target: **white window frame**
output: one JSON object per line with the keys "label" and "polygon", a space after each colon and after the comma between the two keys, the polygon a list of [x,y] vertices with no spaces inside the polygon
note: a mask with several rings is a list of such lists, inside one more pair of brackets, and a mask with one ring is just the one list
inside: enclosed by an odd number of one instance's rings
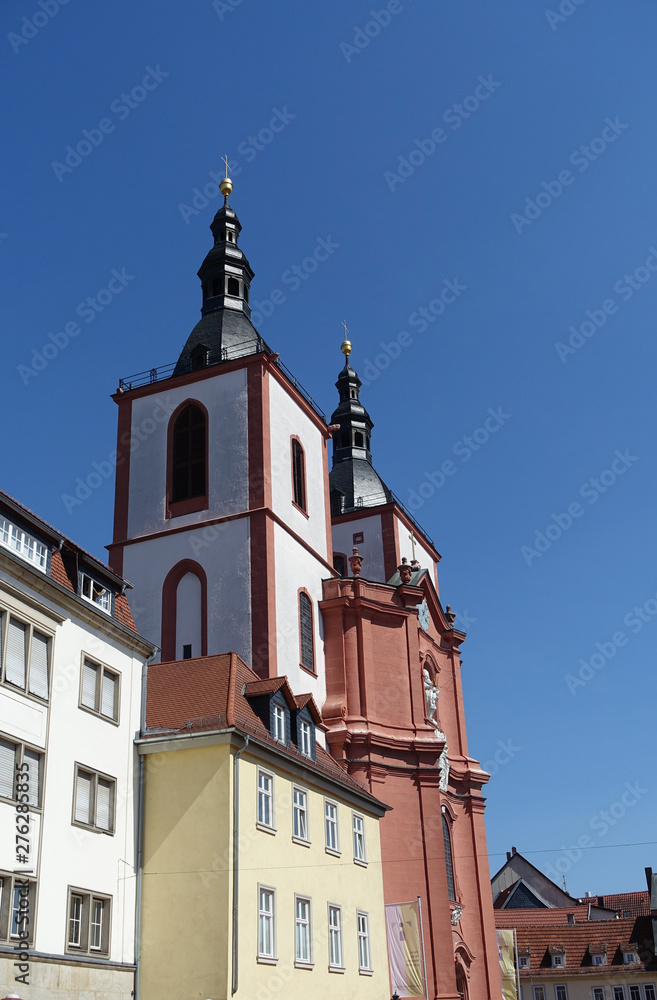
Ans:
{"label": "white window frame", "polygon": [[300,720],[299,725],[299,750],[301,754],[309,758],[312,758],[312,749],[311,728],[310,723],[304,720]]}
{"label": "white window frame", "polygon": [[[0,941],[12,944],[19,940],[18,934],[13,932],[14,914],[18,912],[14,904],[16,892],[22,893],[24,898],[26,886],[16,884],[24,878],[17,872],[0,871],[0,900],[2,904],[0,908]],[[27,911],[29,920],[22,925],[29,935],[28,944],[32,947],[36,917],[36,882],[30,879],[27,889],[28,906]]]}
{"label": "white window frame", "polygon": [[[295,894],[294,899],[295,943],[295,967],[302,968],[313,968],[312,905],[311,897],[301,894]],[[302,957],[300,946],[303,934],[307,950],[307,957]],[[305,916],[299,916],[299,905],[305,907]]]}
{"label": "white window frame", "polygon": [[[274,805],[274,786],[275,788],[274,776],[271,772],[259,767],[257,771],[257,827],[271,833],[276,831]],[[261,809],[262,801],[268,801],[270,823],[263,818],[263,812]],[[269,781],[269,789],[264,791],[261,787],[261,777]]]}
{"label": "white window frame", "polygon": [[[328,799],[324,799],[324,818],[325,840],[325,852],[336,856],[340,856],[339,821],[339,807],[337,802]],[[335,846],[329,845],[329,826],[334,826]],[[329,819],[328,813],[329,809],[333,809],[335,814],[333,819]]]}
{"label": "white window frame", "polygon": [[[79,586],[80,596],[89,603],[97,607],[105,613],[111,616],[112,610],[112,592],[98,580],[86,571],[81,570],[79,574],[80,581]],[[98,593],[96,597],[94,595],[95,588],[98,588]],[[85,593],[86,589],[90,593]]]}
{"label": "white window frame", "polygon": [[623,964],[626,965],[638,964],[638,956],[636,951],[627,952],[623,952]]}
{"label": "white window frame", "polygon": [[606,956],[602,953],[597,953],[592,956],[592,966],[604,966],[606,963]]}
{"label": "white window frame", "polygon": [[47,573],[48,557],[48,545],[38,541],[36,537],[18,526],[3,514],[0,518],[0,545],[14,553],[44,573]]}
{"label": "white window frame", "polygon": [[555,1000],[568,1000],[568,990],[566,984],[555,984],[554,988],[555,992]]}
{"label": "white window frame", "polygon": [[644,988],[645,1000],[657,1000],[657,992],[655,988],[655,984],[651,983],[646,983],[648,984],[644,984]]}
{"label": "white window frame", "polygon": [[[110,941],[112,897],[104,894],[69,886],[68,890],[66,932],[66,951],[71,954],[98,955],[108,957],[110,952]],[[92,936],[95,923],[93,919],[97,904],[101,904],[100,944],[96,945],[92,944]],[[79,915],[76,919],[73,915],[73,906],[74,900],[79,900]],[[71,931],[73,924],[77,922],[77,941],[72,939]]]}
{"label": "white window frame", "polygon": [[[293,814],[292,819],[292,837],[293,841],[306,845],[310,844],[309,815],[309,795],[307,790],[293,784],[292,805]],[[305,837],[300,831],[302,826],[301,819],[302,815],[305,826]],[[297,795],[302,797],[302,802],[297,803]]]}
{"label": "white window frame", "polygon": [[[367,858],[365,828],[365,821],[363,815],[359,813],[352,812],[352,843],[353,847],[354,863],[367,867]],[[360,830],[356,829],[360,822]]]}
{"label": "white window frame", "polygon": [[592,1000],[606,1000],[606,992],[604,987],[592,987]]}
{"label": "white window frame", "polygon": [[[369,924],[369,915],[366,911],[357,910],[357,930],[358,946],[359,974],[371,975],[373,971],[372,957],[371,938]],[[366,965],[363,961],[363,952],[366,952]]]}
{"label": "white window frame", "polygon": [[628,988],[629,996],[629,1000],[641,1000],[641,986],[638,984],[630,984]]}
{"label": "white window frame", "polygon": [[[116,808],[116,779],[106,774],[94,770],[76,761],[74,768],[72,824],[90,830],[107,835],[113,836],[115,832]],[[89,823],[76,818],[78,781],[79,776],[91,779],[90,790],[90,796]],[[106,828],[98,825],[98,787],[99,781],[109,785],[109,826]]]}
{"label": "white window frame", "polygon": [[[79,707],[83,710],[89,712],[115,725],[120,725],[121,679],[121,673],[83,652],[80,676]],[[114,689],[115,697],[114,715],[110,715],[102,711],[103,703],[103,683],[106,675],[112,678],[115,685]],[[87,666],[96,670],[95,680],[94,707],[90,706],[83,701],[84,691],[85,669]]]}
{"label": "white window frame", "polygon": [[[341,906],[333,903],[328,903],[328,921],[329,971],[343,972],[345,968],[344,959],[343,918]],[[338,956],[334,955],[334,942],[337,942],[337,946]],[[337,917],[337,923],[332,917]],[[337,957],[338,961],[333,960]]]}
{"label": "white window frame", "polygon": [[[276,889],[268,885],[258,883],[257,889],[258,895],[258,910],[257,935],[256,939],[257,945],[257,962],[267,964],[275,964],[277,960],[276,905]],[[268,921],[271,945],[271,952],[266,952],[261,948],[263,920]],[[262,897],[263,893],[271,902],[271,910],[262,907]]]}
{"label": "white window frame", "polygon": [[[45,755],[43,750],[7,737],[0,733],[0,743],[10,748],[10,754],[13,750],[14,758],[12,780],[12,792],[11,796],[0,795],[1,800],[29,804],[30,809],[40,810],[42,806],[43,780],[43,773],[45,761]],[[27,782],[30,786],[27,792],[23,791],[18,792],[17,784],[25,784],[25,778],[30,778],[30,772],[25,770],[21,767],[25,761],[26,753],[38,759],[38,775],[36,792],[35,796],[31,780]]]}
{"label": "white window frame", "polygon": [[625,1000],[625,991],[623,985],[612,985],[612,994],[613,1000]]}
{"label": "white window frame", "polygon": [[545,986],[541,985],[536,985],[538,986],[533,986],[533,1000],[547,1000]]}
{"label": "white window frame", "polygon": [[274,739],[278,742],[284,744],[286,743],[286,713],[284,708],[278,704],[274,704],[273,709],[274,730],[273,735]]}
{"label": "white window frame", "polygon": [[[53,652],[53,634],[34,624],[19,614],[4,608],[0,608],[0,680],[13,690],[22,692],[28,697],[37,699],[40,703],[49,702]],[[7,655],[11,620],[24,629],[24,640],[23,665],[24,679],[21,684],[7,678]],[[46,642],[46,695],[32,689],[34,686],[31,674],[35,633]]]}
{"label": "white window frame", "polygon": [[518,955],[518,965],[520,969],[526,969],[530,968],[530,955]]}
{"label": "white window frame", "polygon": [[562,969],[560,968],[565,968],[566,963],[565,960],[565,955],[561,954],[555,954],[551,956],[552,960],[552,967]]}

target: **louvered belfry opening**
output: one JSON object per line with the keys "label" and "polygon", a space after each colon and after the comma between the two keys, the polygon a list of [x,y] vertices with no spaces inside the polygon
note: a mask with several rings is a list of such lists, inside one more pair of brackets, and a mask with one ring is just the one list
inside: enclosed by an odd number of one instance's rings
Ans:
{"label": "louvered belfry opening", "polygon": [[302,510],[306,511],[305,464],[305,458],[303,449],[301,445],[297,440],[292,440],[292,447],[293,477],[294,497],[294,501]]}
{"label": "louvered belfry opening", "polygon": [[206,419],[202,409],[190,403],[180,414],[175,423],[173,436],[172,503],[204,495],[206,491]]}
{"label": "louvered belfry opening", "polygon": [[309,671],[314,671],[314,655],[312,603],[307,593],[301,592],[299,596],[300,651],[301,655],[301,665]]}

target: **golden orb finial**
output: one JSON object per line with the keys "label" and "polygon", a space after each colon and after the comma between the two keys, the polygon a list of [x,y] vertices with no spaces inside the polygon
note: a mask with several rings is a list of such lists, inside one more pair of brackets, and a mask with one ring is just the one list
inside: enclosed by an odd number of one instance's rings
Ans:
{"label": "golden orb finial", "polygon": [[348,332],[346,321],[343,321],[344,334],[344,338],[341,346],[341,350],[345,357],[348,363],[350,353],[352,350],[352,345],[347,336]]}
{"label": "golden orb finial", "polygon": [[226,154],[222,159],[225,165],[225,177],[220,181],[219,186],[221,192],[224,196],[227,199],[233,189],[233,182],[228,176],[228,172],[229,166]]}

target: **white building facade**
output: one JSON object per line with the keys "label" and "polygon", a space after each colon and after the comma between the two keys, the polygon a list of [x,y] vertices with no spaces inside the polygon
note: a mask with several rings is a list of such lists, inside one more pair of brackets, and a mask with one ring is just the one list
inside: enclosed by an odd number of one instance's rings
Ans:
{"label": "white building facade", "polygon": [[129,998],[134,988],[135,957],[137,773],[133,740],[140,723],[142,674],[154,648],[136,633],[124,593],[125,581],[4,494],[0,493],[0,988],[29,1000],[59,997]]}

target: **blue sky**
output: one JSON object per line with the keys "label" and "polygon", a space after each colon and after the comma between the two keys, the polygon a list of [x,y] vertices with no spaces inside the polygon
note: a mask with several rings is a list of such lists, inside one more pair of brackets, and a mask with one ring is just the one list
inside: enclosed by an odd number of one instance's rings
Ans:
{"label": "blue sky", "polygon": [[[534,0],[365,3],[246,0],[85,4],[9,0],[2,8],[2,133],[0,249],[4,279],[2,395],[6,430],[2,487],[98,555],[110,539],[114,487],[110,476],[75,508],[63,501],[115,448],[115,390],[120,377],[174,361],[200,313],[199,266],[210,245],[209,224],[219,203],[210,185],[225,153],[237,168],[232,203],[244,227],[241,243],[254,268],[253,305],[262,304],[260,332],[329,414],[335,405],[342,321],[348,319],[355,366],[370,383],[361,393],[376,425],[371,443],[378,473],[414,511],[442,553],[441,592],[466,630],[463,678],[471,753],[495,772],[488,788],[487,832],[493,872],[513,844],[539,867],[562,873],[574,895],[644,889],[643,866],[657,866],[654,752],[657,573],[654,369],[657,265],[655,6],[647,0],[618,5],[610,0]],[[329,258],[295,287],[284,274],[313,254],[318,238],[336,245]],[[274,290],[282,289],[286,302],[271,306]]]}

